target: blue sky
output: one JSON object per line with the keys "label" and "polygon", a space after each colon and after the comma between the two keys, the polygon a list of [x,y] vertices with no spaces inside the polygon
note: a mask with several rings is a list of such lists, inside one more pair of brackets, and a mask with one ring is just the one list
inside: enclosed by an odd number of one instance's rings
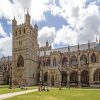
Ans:
{"label": "blue sky", "polygon": [[36,22],[37,23],[39,28],[38,33],[38,40],[39,46],[44,46],[47,39],[52,46],[52,48],[58,48],[65,47],[69,45],[75,45],[79,42],[81,43],[79,44],[86,43],[87,43],[89,39],[92,42],[96,40],[96,36],[99,40],[100,34],[100,0],[0,0],[0,52],[0,56],[6,55],[12,55],[12,37],[11,26],[11,22],[15,15],[16,21],[17,19],[18,24],[23,23],[24,23],[24,16],[28,7],[29,11],[29,12],[31,16],[31,23],[33,26]]}
{"label": "blue sky", "polygon": [[[4,30],[7,34],[7,36],[10,36],[11,30],[11,24],[9,24],[6,22],[10,20],[9,19],[5,19],[3,16],[0,20],[0,22]],[[2,36],[1,37],[2,39]]]}
{"label": "blue sky", "polygon": [[63,25],[67,25],[68,23],[67,22],[63,17],[55,15],[55,16],[52,15],[50,11],[44,13],[46,20],[42,21],[41,20],[38,24],[39,29],[43,28],[43,26],[54,27],[55,27],[56,30],[59,30],[62,26]]}

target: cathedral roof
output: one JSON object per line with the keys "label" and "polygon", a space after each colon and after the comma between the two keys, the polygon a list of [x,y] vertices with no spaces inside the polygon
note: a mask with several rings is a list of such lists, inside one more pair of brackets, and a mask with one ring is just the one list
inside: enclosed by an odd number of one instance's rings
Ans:
{"label": "cathedral roof", "polygon": [[[68,47],[64,47],[64,48],[50,49],[52,50],[42,51],[40,51],[39,56],[50,55],[50,52],[60,51],[61,53],[68,52]],[[82,50],[87,50],[88,48],[88,43],[84,44],[80,44],[79,49]],[[76,46],[70,46],[70,52],[77,51],[78,50],[77,46],[79,45],[74,45]],[[91,49],[97,46],[96,42],[91,42],[90,45],[90,49]]]}

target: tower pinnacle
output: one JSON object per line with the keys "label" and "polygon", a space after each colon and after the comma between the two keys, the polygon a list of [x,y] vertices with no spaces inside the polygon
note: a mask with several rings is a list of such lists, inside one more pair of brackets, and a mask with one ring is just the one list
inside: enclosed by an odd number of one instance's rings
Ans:
{"label": "tower pinnacle", "polygon": [[30,17],[28,9],[27,10],[27,14],[25,16],[25,23],[26,25],[30,25]]}

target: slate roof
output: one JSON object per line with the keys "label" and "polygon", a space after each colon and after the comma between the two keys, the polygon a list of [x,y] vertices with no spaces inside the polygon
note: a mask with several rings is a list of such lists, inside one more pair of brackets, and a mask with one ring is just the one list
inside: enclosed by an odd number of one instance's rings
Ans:
{"label": "slate roof", "polygon": [[[67,52],[68,52],[68,47],[64,47],[64,48],[51,49],[51,50],[44,51],[40,51],[40,54],[38,51],[39,56],[50,55],[50,52],[59,51],[62,53]],[[87,50],[88,48],[88,43],[84,44],[80,44],[79,47],[80,50]],[[78,45],[74,45],[76,46],[70,46],[70,50],[71,52],[76,51],[77,51]],[[90,48],[93,48],[97,46],[96,42],[91,42],[90,44]]]}

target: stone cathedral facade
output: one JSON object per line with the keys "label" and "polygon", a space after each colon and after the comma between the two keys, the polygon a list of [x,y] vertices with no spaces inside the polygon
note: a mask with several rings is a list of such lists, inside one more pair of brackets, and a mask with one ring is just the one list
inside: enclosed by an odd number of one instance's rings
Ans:
{"label": "stone cathedral facade", "polygon": [[17,20],[14,18],[12,21],[12,35],[13,40],[12,45],[13,43],[12,56],[12,65],[11,63],[12,69],[12,85],[16,86],[19,85],[26,85],[30,86],[31,85],[35,85],[41,82],[43,84],[45,84],[51,86],[61,86],[59,85],[66,86],[80,86],[78,87],[85,86],[96,87],[100,87],[100,41],[98,42],[89,42],[85,44],[80,44],[73,46],[69,46],[64,48],[52,49],[50,44],[49,44],[47,40],[45,47],[40,47],[39,48],[37,39],[38,33],[38,27],[35,23],[34,28],[30,23],[30,16],[28,12],[25,16],[25,21],[23,24],[19,25],[17,25]]}
{"label": "stone cathedral facade", "polygon": [[60,86],[58,85],[67,86],[76,86],[80,87],[84,86],[95,87],[100,87],[100,40],[99,43],[93,42],[91,43],[89,42],[86,44],[79,45],[62,48],[58,49],[54,49],[42,51],[39,51],[38,57],[39,59],[39,69],[38,76],[40,77],[40,81],[46,83],[51,86]]}

